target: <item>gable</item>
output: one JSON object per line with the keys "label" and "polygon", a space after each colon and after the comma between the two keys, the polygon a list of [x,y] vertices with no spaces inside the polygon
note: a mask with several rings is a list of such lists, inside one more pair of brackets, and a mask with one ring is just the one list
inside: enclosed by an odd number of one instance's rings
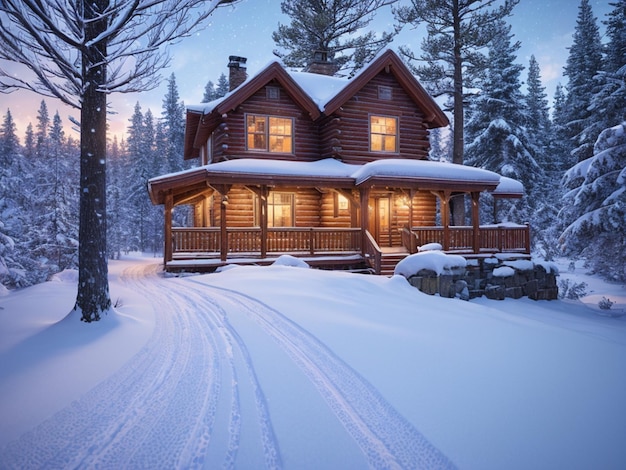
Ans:
{"label": "gable", "polygon": [[[293,79],[278,62],[273,62],[257,75],[248,80],[221,99],[204,106],[188,108],[184,158],[188,159],[198,157],[201,148],[207,141],[212,132],[223,122],[225,116],[240,106],[256,94],[260,92],[265,93],[264,89],[273,82],[275,86],[279,86],[299,108],[313,120],[317,119],[320,115],[320,111],[317,105],[311,98]],[[199,118],[193,115],[201,114]]]}
{"label": "gable", "polygon": [[424,115],[424,120],[430,129],[449,125],[449,120],[437,104],[421,85],[398,56],[392,50],[388,49],[380,55],[357,75],[351,79],[347,86],[326,103],[324,111],[327,115],[334,113],[345,103],[352,98],[377,76],[382,73],[391,74],[397,83],[421,110]]}
{"label": "gable", "polygon": [[[358,95],[371,88],[372,83],[379,81],[387,81],[393,95],[401,91],[403,96],[413,103],[417,111],[412,113],[419,118],[419,126],[410,120],[409,132],[421,137],[422,130],[445,126],[450,123],[444,113],[419,83],[397,55],[392,50],[386,50],[351,80],[308,73],[287,72],[279,62],[274,62],[221,99],[203,106],[188,107],[185,141],[184,159],[197,158],[212,133],[218,129],[227,127],[225,122],[230,113],[239,109],[250,100],[258,97],[268,85],[279,87],[311,123],[332,115],[341,110],[348,102],[358,100]],[[419,144],[418,153],[428,152],[428,138],[426,134],[426,146]],[[274,105],[268,101],[266,113],[274,114]],[[326,156],[332,155],[332,149],[322,153]],[[280,113],[280,103],[276,112]],[[223,143],[225,149],[229,144]],[[242,121],[238,126],[244,126]]]}

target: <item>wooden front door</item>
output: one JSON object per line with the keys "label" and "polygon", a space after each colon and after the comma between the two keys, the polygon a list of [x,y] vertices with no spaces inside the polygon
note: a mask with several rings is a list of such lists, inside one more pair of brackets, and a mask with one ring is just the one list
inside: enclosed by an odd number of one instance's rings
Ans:
{"label": "wooden front door", "polygon": [[373,204],[370,213],[369,227],[375,239],[379,246],[384,247],[388,247],[392,246],[390,221],[391,217],[391,198],[388,196],[376,196],[372,198]]}

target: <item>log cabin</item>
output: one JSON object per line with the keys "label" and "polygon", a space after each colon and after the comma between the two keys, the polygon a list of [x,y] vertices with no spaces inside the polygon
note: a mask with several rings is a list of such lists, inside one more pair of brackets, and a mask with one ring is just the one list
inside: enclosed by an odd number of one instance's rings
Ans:
{"label": "log cabin", "polygon": [[[248,79],[244,57],[229,57],[230,93],[210,103],[187,107],[184,159],[198,161],[198,166],[184,171],[152,178],[147,185],[152,203],[164,206],[164,268],[169,271],[211,269],[232,262],[268,263],[283,253],[301,257],[314,266],[350,269],[366,269],[378,274],[390,274],[396,262],[426,243],[440,243],[445,251],[474,255],[498,252],[530,253],[528,225],[479,226],[479,200],[481,193],[490,192],[496,197],[522,197],[522,185],[487,170],[429,160],[429,130],[449,125],[447,117],[394,51],[387,49],[350,79],[335,77],[333,65],[322,52],[305,72],[291,72],[278,62],[273,62]],[[450,199],[465,194],[471,202],[471,226],[451,226]],[[182,204],[193,207],[193,227],[172,227],[172,209]]]}

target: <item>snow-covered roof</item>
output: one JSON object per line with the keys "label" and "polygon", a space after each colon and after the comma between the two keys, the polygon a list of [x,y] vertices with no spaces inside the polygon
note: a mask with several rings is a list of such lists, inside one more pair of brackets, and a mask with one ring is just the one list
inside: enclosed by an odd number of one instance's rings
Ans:
{"label": "snow-covered roof", "polygon": [[522,197],[524,194],[524,188],[522,183],[514,179],[504,176],[500,176],[500,182],[496,189],[492,194],[496,197]]}
{"label": "snow-covered roof", "polygon": [[457,164],[420,160],[391,159],[374,161],[361,165],[347,164],[335,159],[329,158],[316,161],[298,161],[246,158],[241,158],[211,164],[179,172],[153,178],[149,180],[150,193],[154,203],[160,203],[161,196],[157,195],[162,189],[214,182],[225,183],[275,184],[281,181],[313,186],[324,184],[335,186],[356,186],[376,184],[405,184],[416,185],[423,189],[436,189],[444,187],[457,191],[478,191],[500,189],[500,197],[516,197],[524,192],[521,183],[501,176],[491,171]]}
{"label": "snow-covered roof", "polygon": [[356,179],[356,184],[360,184],[369,179],[376,177],[414,178],[436,180],[448,180],[472,182],[481,182],[497,184],[501,180],[501,176],[491,171],[468,166],[449,163],[423,160],[389,159],[370,162],[359,167],[351,176]]}
{"label": "snow-covered roof", "polygon": [[232,173],[266,175],[283,176],[298,176],[314,178],[350,178],[355,171],[361,166],[357,165],[350,165],[331,158],[315,161],[308,162],[298,161],[274,160],[246,158],[241,158],[207,165],[203,168],[209,173]]}

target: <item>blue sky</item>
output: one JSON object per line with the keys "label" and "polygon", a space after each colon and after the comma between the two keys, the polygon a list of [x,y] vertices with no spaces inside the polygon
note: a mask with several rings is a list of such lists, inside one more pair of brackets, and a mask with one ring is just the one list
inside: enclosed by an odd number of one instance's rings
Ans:
{"label": "blue sky", "polygon": [[[275,45],[271,37],[279,22],[287,23],[289,19],[280,12],[280,0],[243,0],[234,6],[221,8],[213,14],[211,23],[203,30],[171,47],[172,62],[170,67],[161,72],[164,79],[175,73],[181,99],[186,104],[196,104],[201,101],[206,83],[211,80],[215,83],[221,73],[227,73],[228,55],[240,55],[248,58],[248,74],[255,74],[275,58],[272,53]],[[520,41],[522,46],[518,53],[518,62],[527,67],[530,56],[534,54],[539,63],[543,82],[550,99],[558,82],[565,84],[562,74],[577,19],[579,0],[521,0],[509,18],[515,38]],[[20,91],[9,95],[0,95],[0,112],[4,115],[9,107],[18,127],[18,134],[21,141],[28,122],[36,123],[36,116],[40,101],[45,99],[51,116],[58,110],[67,133],[71,132],[68,116],[78,117],[78,112],[68,108],[52,98],[43,98],[33,93]],[[140,103],[143,113],[150,108],[155,116],[160,116],[163,98],[166,92],[165,79],[160,87],[152,91],[135,94],[113,94],[109,100],[111,110],[118,114],[110,115],[110,128],[112,133],[121,136],[125,130],[136,103]],[[418,52],[424,28],[404,29],[391,46],[408,45]],[[390,31],[393,26],[393,16],[388,8],[380,11],[372,25],[376,31]],[[613,0],[590,0],[603,34],[604,28],[601,22],[612,8],[609,4]],[[526,69],[521,75],[524,81],[527,73]]]}

